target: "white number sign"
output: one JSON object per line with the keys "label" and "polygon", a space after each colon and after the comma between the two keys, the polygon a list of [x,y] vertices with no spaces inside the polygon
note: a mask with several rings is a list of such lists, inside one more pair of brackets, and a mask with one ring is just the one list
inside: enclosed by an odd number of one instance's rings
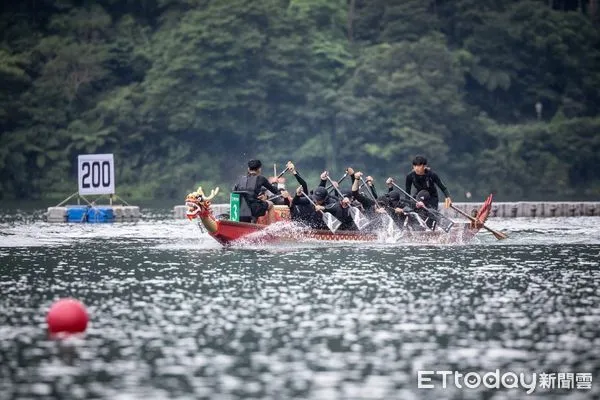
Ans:
{"label": "white number sign", "polygon": [[115,194],[114,163],[114,159],[113,154],[94,154],[90,155],[78,155],[78,177],[79,195],[108,194]]}

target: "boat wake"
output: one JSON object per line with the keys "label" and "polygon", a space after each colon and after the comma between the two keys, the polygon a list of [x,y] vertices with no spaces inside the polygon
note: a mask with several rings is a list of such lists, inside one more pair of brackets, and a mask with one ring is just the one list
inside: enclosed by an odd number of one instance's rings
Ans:
{"label": "boat wake", "polygon": [[344,239],[324,241],[315,236],[311,228],[300,223],[287,221],[285,222],[278,222],[231,242],[230,247],[237,248],[281,248],[282,246],[296,248],[322,246],[326,247],[337,246],[345,246],[359,242],[372,245],[461,245],[471,242],[473,238],[459,232],[452,235],[448,235],[442,231],[426,232],[412,232],[406,229],[402,230],[397,227],[384,224],[378,226],[369,232],[376,236],[376,241],[367,237],[363,240],[359,239]]}
{"label": "boat wake", "polygon": [[293,242],[295,241],[304,240],[305,233],[308,232],[309,228],[301,224],[286,221],[284,222],[278,222],[271,224],[260,230],[249,234],[232,242],[230,246],[235,247],[264,246],[272,245],[274,239],[280,239],[279,242]]}

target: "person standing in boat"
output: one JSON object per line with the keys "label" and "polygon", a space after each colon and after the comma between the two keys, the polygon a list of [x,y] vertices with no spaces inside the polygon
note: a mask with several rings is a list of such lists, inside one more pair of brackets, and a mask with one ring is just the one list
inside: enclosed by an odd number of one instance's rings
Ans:
{"label": "person standing in boat", "polygon": [[262,167],[261,160],[253,159],[248,162],[248,169],[246,175],[240,177],[232,190],[239,192],[245,192],[245,197],[251,212],[253,219],[267,214],[268,224],[275,222],[276,220],[272,201],[258,199],[261,194],[261,188],[265,188],[273,193],[278,193],[278,188],[270,183],[267,178],[261,175]]}
{"label": "person standing in boat", "polygon": [[[452,203],[449,192],[440,178],[431,168],[427,167],[427,159],[422,156],[416,156],[412,163],[413,169],[406,177],[405,189],[407,193],[411,193],[412,186],[416,187],[415,193],[418,193],[424,190],[429,193],[429,197],[427,200],[427,204],[421,201],[421,207],[424,206],[437,210],[439,201],[436,186],[442,191],[445,197],[445,207],[448,208]],[[419,207],[418,202],[416,207]]]}

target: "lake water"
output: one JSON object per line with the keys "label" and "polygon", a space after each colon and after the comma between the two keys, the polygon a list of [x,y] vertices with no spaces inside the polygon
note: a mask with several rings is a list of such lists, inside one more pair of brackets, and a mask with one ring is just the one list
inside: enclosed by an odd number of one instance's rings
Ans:
{"label": "lake water", "polygon": [[[467,245],[364,244],[350,243],[222,248],[191,222],[172,219],[168,210],[144,209],[141,222],[102,225],[48,224],[41,221],[41,211],[26,213],[0,209],[0,399],[20,399],[436,399],[600,398],[600,217],[541,219],[490,219],[489,224],[510,234],[509,240],[499,241],[485,232]],[[45,315],[54,299],[73,296],[86,304],[91,318],[86,334],[61,340],[47,338]],[[472,386],[489,371],[489,385],[468,388],[456,373],[469,374]],[[510,380],[522,373],[526,384],[537,383],[529,397],[527,386]],[[419,388],[419,370],[423,384],[434,388]]]}

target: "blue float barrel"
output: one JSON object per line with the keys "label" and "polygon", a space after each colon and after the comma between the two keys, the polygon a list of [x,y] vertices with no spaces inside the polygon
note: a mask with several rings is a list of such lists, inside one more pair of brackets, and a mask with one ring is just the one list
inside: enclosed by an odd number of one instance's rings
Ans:
{"label": "blue float barrel", "polygon": [[74,222],[78,223],[87,222],[88,212],[88,206],[82,206],[78,205],[76,206],[67,206],[66,212],[67,218],[67,222]]}
{"label": "blue float barrel", "polygon": [[88,214],[88,223],[100,223],[113,222],[115,218],[114,211],[112,207],[107,207],[97,206],[89,209]]}

